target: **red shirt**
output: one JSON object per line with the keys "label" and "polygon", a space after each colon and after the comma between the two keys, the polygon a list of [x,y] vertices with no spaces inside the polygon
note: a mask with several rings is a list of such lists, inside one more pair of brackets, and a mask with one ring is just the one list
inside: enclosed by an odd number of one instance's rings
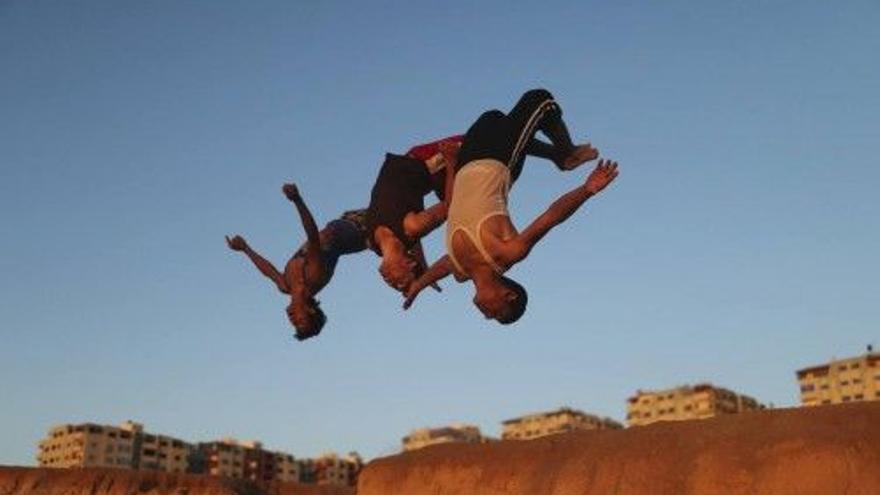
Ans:
{"label": "red shirt", "polygon": [[438,143],[445,141],[451,141],[457,143],[462,143],[464,135],[456,135],[448,137],[428,143],[417,145],[411,148],[406,154],[408,156],[419,160],[426,161],[436,155],[439,151]]}

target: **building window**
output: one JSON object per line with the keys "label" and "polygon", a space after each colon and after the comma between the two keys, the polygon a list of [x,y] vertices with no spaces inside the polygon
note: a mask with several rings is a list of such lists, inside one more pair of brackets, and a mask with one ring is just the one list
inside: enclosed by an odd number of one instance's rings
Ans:
{"label": "building window", "polygon": [[851,397],[849,396],[843,396],[842,399],[843,402],[847,402],[851,400]]}
{"label": "building window", "polygon": [[857,394],[853,397],[857,400],[862,400],[864,398],[863,394]]}
{"label": "building window", "polygon": [[801,391],[802,393],[809,392],[813,391],[815,387],[813,384],[806,384],[801,386]]}

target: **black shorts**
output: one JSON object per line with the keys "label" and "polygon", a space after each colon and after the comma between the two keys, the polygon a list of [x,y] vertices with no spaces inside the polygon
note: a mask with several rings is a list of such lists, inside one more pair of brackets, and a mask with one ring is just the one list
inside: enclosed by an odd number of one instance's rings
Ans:
{"label": "black shorts", "polygon": [[549,119],[561,119],[561,111],[550,93],[544,89],[526,91],[508,115],[496,109],[483,113],[469,129],[464,138],[458,157],[459,167],[475,160],[489,158],[501,161],[511,169],[511,181],[515,181],[520,174],[525,158],[527,145],[534,137],[537,131],[542,129]]}

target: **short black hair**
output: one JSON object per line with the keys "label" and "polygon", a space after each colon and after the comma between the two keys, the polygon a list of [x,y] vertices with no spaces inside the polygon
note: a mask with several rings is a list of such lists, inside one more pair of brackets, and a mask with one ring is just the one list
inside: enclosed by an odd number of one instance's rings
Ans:
{"label": "short black hair", "polygon": [[296,328],[295,338],[299,341],[302,341],[315,336],[319,335],[327,320],[326,315],[317,303],[316,300],[314,308],[311,318],[312,325],[308,328]]}
{"label": "short black hair", "polygon": [[528,300],[528,294],[526,290],[522,285],[507,277],[501,275],[500,279],[501,283],[516,294],[516,298],[508,303],[508,312],[503,316],[496,318],[498,322],[505,325],[511,324],[519,320],[526,311]]}

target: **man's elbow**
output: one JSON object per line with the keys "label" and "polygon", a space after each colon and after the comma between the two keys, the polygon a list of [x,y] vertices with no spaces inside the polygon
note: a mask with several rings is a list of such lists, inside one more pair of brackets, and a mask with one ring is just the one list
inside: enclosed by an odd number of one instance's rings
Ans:
{"label": "man's elbow", "polygon": [[423,222],[419,215],[415,214],[409,214],[404,218],[403,225],[403,230],[407,237],[415,240],[421,236],[421,231],[423,228]]}

